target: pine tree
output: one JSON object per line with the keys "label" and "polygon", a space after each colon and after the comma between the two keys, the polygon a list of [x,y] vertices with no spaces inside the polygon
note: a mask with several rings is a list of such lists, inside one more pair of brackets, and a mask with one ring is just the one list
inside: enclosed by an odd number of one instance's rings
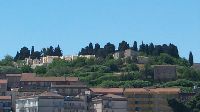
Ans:
{"label": "pine tree", "polygon": [[133,49],[134,51],[138,51],[137,43],[138,42],[134,41]]}
{"label": "pine tree", "polygon": [[95,45],[94,52],[94,54],[95,56],[100,48],[100,46],[97,42]]}
{"label": "pine tree", "polygon": [[111,54],[113,54],[115,51],[115,45],[110,43],[111,42],[107,43],[104,47],[104,50],[106,55]]}
{"label": "pine tree", "polygon": [[34,50],[34,46],[32,46],[31,51],[30,57],[31,59],[35,59],[34,53],[35,51]]}
{"label": "pine tree", "polygon": [[59,56],[60,58],[63,54],[62,53],[62,51],[59,45],[55,48],[54,52],[54,56]]}
{"label": "pine tree", "polygon": [[193,62],[194,64],[193,59],[193,55],[191,51],[189,54],[189,60],[190,66],[193,66]]}
{"label": "pine tree", "polygon": [[120,43],[119,44],[118,50],[121,51],[125,51],[125,50],[130,48],[129,44],[125,41],[123,41]]}

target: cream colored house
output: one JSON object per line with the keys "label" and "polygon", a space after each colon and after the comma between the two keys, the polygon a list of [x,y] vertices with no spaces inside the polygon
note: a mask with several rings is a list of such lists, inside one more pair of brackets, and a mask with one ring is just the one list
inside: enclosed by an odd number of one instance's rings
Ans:
{"label": "cream colored house", "polygon": [[54,59],[58,59],[60,57],[56,56],[45,56],[47,57],[42,57],[42,63],[44,64],[48,64],[52,63]]}

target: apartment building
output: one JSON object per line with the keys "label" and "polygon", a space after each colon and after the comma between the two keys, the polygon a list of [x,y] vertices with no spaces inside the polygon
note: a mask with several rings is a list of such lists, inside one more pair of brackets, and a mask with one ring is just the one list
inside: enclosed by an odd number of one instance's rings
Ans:
{"label": "apartment building", "polygon": [[21,97],[17,99],[16,100],[16,112],[64,112],[64,97],[56,93],[50,92],[45,92],[43,93],[38,95],[32,96]]}
{"label": "apartment building", "polygon": [[92,99],[92,105],[91,109],[92,107],[91,111],[94,112],[128,112],[127,109],[127,99],[124,97],[117,95],[112,94],[108,94],[103,96],[98,96]]}
{"label": "apartment building", "polygon": [[2,80],[1,78],[0,83],[0,96],[5,96],[6,95],[7,87],[7,80]]}
{"label": "apartment building", "polygon": [[20,82],[20,87],[19,91],[27,92],[36,91],[46,91],[51,89],[52,85],[76,85],[80,84],[79,78],[75,77],[39,77],[34,74],[22,74],[22,76]]}
{"label": "apartment building", "polygon": [[12,105],[11,96],[0,96],[0,112],[11,112],[12,110]]}
{"label": "apartment building", "polygon": [[128,101],[128,112],[172,112],[172,110],[168,105],[167,99],[176,98],[180,97],[179,96],[180,90],[179,88],[128,88],[124,90],[124,96],[127,97]]}

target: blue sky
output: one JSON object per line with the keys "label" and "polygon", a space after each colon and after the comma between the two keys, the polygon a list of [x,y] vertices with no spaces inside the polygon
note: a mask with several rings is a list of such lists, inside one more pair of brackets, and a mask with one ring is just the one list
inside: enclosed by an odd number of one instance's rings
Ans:
{"label": "blue sky", "polygon": [[199,44],[200,40],[200,0],[0,0],[0,58],[3,58],[6,54],[15,55],[17,50],[24,46],[31,48],[32,44],[38,50],[44,47],[47,47],[51,45],[55,46],[60,45],[65,55],[72,54],[77,54],[79,50],[90,42],[96,43],[97,42],[103,45],[109,42],[113,43],[116,45],[123,40],[124,40],[132,44],[135,39],[139,43],[143,42],[148,43],[152,42],[156,44],[173,43],[178,46],[181,56],[188,58],[189,51],[192,51],[196,62],[200,62],[200,48]]}

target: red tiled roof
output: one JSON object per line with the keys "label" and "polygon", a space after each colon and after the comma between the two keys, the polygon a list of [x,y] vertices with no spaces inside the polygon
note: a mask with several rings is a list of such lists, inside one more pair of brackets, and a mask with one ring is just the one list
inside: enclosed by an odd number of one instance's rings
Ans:
{"label": "red tiled roof", "polygon": [[97,94],[122,94],[123,92],[123,88],[90,88],[91,91]]}
{"label": "red tiled roof", "polygon": [[11,100],[11,96],[0,96],[0,100]]}
{"label": "red tiled roof", "polygon": [[124,92],[127,93],[145,93],[143,94],[148,93],[156,93],[161,94],[159,93],[164,94],[175,94],[180,93],[180,88],[127,88],[127,90],[126,88]]}
{"label": "red tiled roof", "polygon": [[50,92],[45,91],[45,92],[42,93],[37,96],[51,96],[54,97],[52,96],[61,97],[63,96],[56,93]]}
{"label": "red tiled roof", "polygon": [[0,80],[0,84],[4,84],[7,83],[7,80]]}
{"label": "red tiled roof", "polygon": [[53,82],[64,81],[79,81],[79,78],[77,77],[65,77],[67,78],[63,77],[38,77],[33,74],[22,74],[21,80],[19,81],[25,81],[36,82],[40,82],[44,81],[48,82],[49,81]]}

